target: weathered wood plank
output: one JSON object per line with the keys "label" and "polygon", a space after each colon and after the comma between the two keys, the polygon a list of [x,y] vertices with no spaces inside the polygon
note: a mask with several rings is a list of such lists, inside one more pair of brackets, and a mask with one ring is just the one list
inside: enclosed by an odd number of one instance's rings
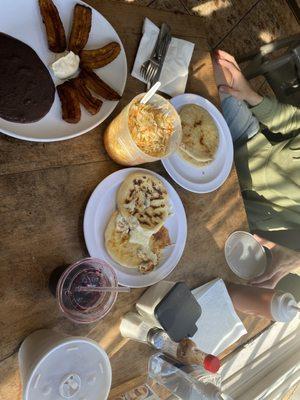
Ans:
{"label": "weathered wood plank", "polygon": [[[0,288],[1,308],[0,375],[0,399],[20,399],[20,385],[17,370],[17,359],[15,354],[21,341],[31,332],[40,328],[52,328],[74,335],[87,335],[101,343],[110,355],[113,371],[113,386],[145,373],[150,349],[132,342],[127,343],[120,337],[118,326],[122,315],[131,308],[143,290],[137,289],[128,294],[120,295],[114,309],[100,323],[86,327],[74,325],[58,313],[55,300],[48,291],[47,284],[51,271],[58,266],[67,265],[87,254],[83,239],[82,226],[83,215],[86,203],[95,186],[107,175],[120,168],[106,157],[102,144],[101,134],[106,124],[85,135],[69,141],[49,144],[27,143],[2,136],[1,143],[0,208],[2,228],[0,235],[1,246],[0,261],[1,282],[6,282]],[[186,250],[170,279],[185,280],[192,288],[217,276],[230,280],[235,279],[225,264],[223,249],[226,238],[234,229],[247,229],[246,217],[234,168],[229,179],[220,189],[211,194],[201,196],[187,192],[173,183],[183,202],[187,213],[189,231]],[[158,24],[166,20],[171,24],[174,34],[194,41],[196,45],[187,91],[201,94],[218,104],[217,91],[212,72],[211,60],[197,18],[170,14],[160,11],[125,5],[105,0],[90,0],[89,3],[99,9],[116,27],[124,43],[131,67],[140,37],[143,16],[147,15]],[[129,77],[123,101],[119,109],[135,95],[143,90],[142,84]],[[169,179],[161,163],[146,165]],[[130,354],[131,368],[123,368],[127,362]]]}
{"label": "weathered wood plank", "polygon": [[288,6],[285,0],[261,0],[243,19],[239,25],[222,41],[221,48],[235,55],[237,58],[259,48],[259,46],[270,42],[274,40],[283,38],[291,35],[300,32],[300,27],[294,15]]}
{"label": "weathered wood plank", "polygon": [[160,9],[165,10],[171,11],[176,13],[189,14],[189,12],[188,11],[180,1],[181,0],[153,0],[155,1],[151,2],[149,6],[152,8]]}
{"label": "weathered wood plank", "polygon": [[[5,281],[5,286],[1,288],[2,312],[1,320],[6,322],[1,331],[0,355],[1,359],[9,358],[1,364],[6,374],[11,373],[4,365],[10,365],[9,355],[15,351],[22,340],[31,332],[42,327],[53,328],[74,335],[88,335],[96,340],[106,348],[110,356],[113,368],[113,386],[145,372],[147,356],[151,352],[144,346],[132,342],[125,345],[118,332],[120,317],[131,308],[143,290],[134,290],[129,294],[121,294],[112,312],[96,326],[83,327],[72,324],[58,313],[55,300],[48,291],[47,284],[51,271],[58,266],[67,265],[87,254],[82,237],[82,222],[84,209],[90,194],[99,181],[119,167],[107,160],[103,162],[34,171],[21,174],[2,176],[0,180],[2,227],[1,236],[2,250],[1,257],[1,280]],[[235,279],[225,263],[223,250],[225,239],[235,229],[247,229],[246,218],[234,169],[229,179],[217,192],[202,196],[189,193],[172,182],[183,201],[187,215],[189,228],[187,244],[183,257],[169,279],[186,281],[191,288],[218,276],[228,280]],[[160,162],[146,166],[168,178]],[[128,354],[132,355],[131,360],[133,366],[129,369],[124,369],[124,360],[128,358]]]}
{"label": "weathered wood plank", "polygon": [[201,23],[205,28],[208,44],[214,49],[226,36],[230,32],[236,27],[245,15],[259,0],[249,0],[245,1],[233,0],[215,0],[211,1],[203,0],[181,0],[187,9],[193,14],[201,18]]}
{"label": "weathered wood plank", "polygon": [[[141,31],[143,20],[146,15],[158,24],[167,20],[171,26],[174,33],[180,37],[186,37],[197,45],[191,63],[191,71],[188,89],[195,93],[199,93],[213,101],[217,98],[210,57],[207,52],[207,46],[196,17],[178,15],[136,6],[129,6],[118,2],[89,0],[89,3],[99,9],[110,21],[118,31],[125,47],[128,63],[129,71],[131,71],[141,35]],[[129,75],[123,98],[114,113],[102,124],[88,133],[74,139],[55,143],[32,143],[19,140],[4,135],[0,137],[1,152],[0,157],[0,175],[72,164],[84,164],[96,161],[108,159],[102,144],[102,135],[106,127],[113,117],[137,94],[145,91],[145,85]],[[117,6],[118,12],[111,12]]]}

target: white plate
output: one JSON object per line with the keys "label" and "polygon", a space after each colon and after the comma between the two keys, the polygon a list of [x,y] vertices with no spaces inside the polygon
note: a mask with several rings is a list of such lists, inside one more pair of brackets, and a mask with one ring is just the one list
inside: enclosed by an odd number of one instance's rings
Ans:
{"label": "white plate", "polygon": [[177,111],[183,106],[187,104],[196,104],[208,111],[214,120],[218,129],[220,141],[218,149],[215,158],[212,163],[202,168],[195,167],[181,158],[176,152],[167,158],[162,160],[163,165],[168,173],[179,185],[188,190],[195,193],[208,193],[213,191],[220,187],[226,180],[231,170],[233,161],[233,147],[232,138],[229,129],[225,120],[220,112],[213,104],[203,97],[193,94],[185,94],[174,97],[170,100]]}
{"label": "white plate", "polygon": [[[48,142],[69,139],[80,135],[94,128],[107,118],[115,108],[118,102],[104,101],[103,105],[98,113],[92,116],[81,106],[82,114],[80,122],[76,124],[69,124],[62,120],[60,102],[56,92],[54,102],[48,114],[39,121],[34,123],[24,124],[13,123],[0,118],[0,131],[14,137],[31,141]],[[55,54],[48,49],[45,27],[42,21],[37,0],[1,0],[0,25],[2,31],[24,42],[33,48],[47,67],[54,61]],[[121,53],[112,63],[101,69],[95,70],[101,78],[122,94],[125,87],[127,76],[127,65],[125,52],[120,39],[113,27],[100,13],[93,9],[92,16],[92,26],[88,42],[85,48],[98,48],[113,40],[120,43],[122,48]],[[67,39],[71,28],[73,13],[73,8],[76,3],[86,4],[79,0],[54,0],[65,28]],[[61,83],[51,74],[55,84]]]}
{"label": "white plate", "polygon": [[[106,178],[96,187],[89,200],[85,211],[84,220],[84,235],[87,248],[89,252],[90,256],[102,259],[109,263],[115,270],[120,284],[126,286],[133,287],[144,287],[152,285],[163,279],[172,272],[178,263],[184,250],[187,234],[187,224],[185,211],[179,196],[171,185],[161,176],[149,170],[138,168],[129,168],[120,170],[110,175]],[[120,185],[129,174],[140,171],[143,172],[151,173],[163,182],[168,191],[171,208],[174,213],[167,220],[165,225],[169,232],[170,238],[173,245],[165,248],[160,265],[153,271],[144,275],[139,273],[137,269],[132,269],[124,267],[113,261],[106,250],[104,240],[104,233],[107,225],[112,213],[116,210],[116,195]]]}

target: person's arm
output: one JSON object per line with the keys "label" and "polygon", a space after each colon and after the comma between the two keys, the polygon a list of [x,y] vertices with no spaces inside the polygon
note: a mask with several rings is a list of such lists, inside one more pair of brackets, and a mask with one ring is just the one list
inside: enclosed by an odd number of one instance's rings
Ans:
{"label": "person's arm", "polygon": [[239,100],[244,100],[252,107],[259,105],[263,101],[263,97],[257,93],[246,79],[242,73],[239,66],[236,61],[235,58],[226,52],[218,49],[215,53],[215,58],[216,62],[220,65],[224,72],[227,70],[227,76],[229,71],[231,75],[232,79],[229,84],[223,84],[218,87],[220,91],[231,95]]}
{"label": "person's arm", "polygon": [[268,288],[274,288],[281,279],[289,273],[296,270],[300,269],[300,253],[282,246],[274,243],[268,240],[264,239],[257,235],[254,235],[255,237],[262,245],[270,250],[271,256],[272,258],[265,273],[257,278],[253,279],[250,283],[253,285]]}
{"label": "person's arm", "polygon": [[287,134],[291,132],[295,131],[300,128],[300,108],[295,107],[291,105],[283,104],[279,103],[275,98],[269,98],[265,97],[257,106],[254,106],[251,110],[258,120],[270,129],[272,132],[277,133]]}
{"label": "person's arm", "polygon": [[224,51],[218,50],[215,55],[216,62],[230,73],[232,77],[230,84],[224,84],[219,87],[220,91],[231,95],[240,100],[243,100],[247,102],[251,108],[251,110],[258,120],[275,133],[287,134],[300,128],[300,109],[292,106],[291,105],[281,104],[275,99],[264,98],[253,89],[242,73],[234,57]]}

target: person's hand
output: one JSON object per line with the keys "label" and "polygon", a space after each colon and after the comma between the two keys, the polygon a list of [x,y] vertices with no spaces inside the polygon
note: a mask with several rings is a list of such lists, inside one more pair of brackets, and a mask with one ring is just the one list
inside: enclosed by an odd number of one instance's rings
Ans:
{"label": "person's hand", "polygon": [[259,241],[262,245],[270,250],[271,257],[271,261],[269,262],[268,267],[264,274],[250,281],[250,284],[257,286],[268,288],[274,288],[281,279],[289,273],[300,266],[300,254],[297,252],[284,247],[262,238],[257,235],[254,235],[257,241]]}
{"label": "person's hand", "polygon": [[217,61],[216,53],[214,53],[212,58],[214,73],[215,80],[218,88],[223,85],[231,87],[233,83],[233,80],[232,75],[227,68],[222,67]]}
{"label": "person's hand", "polygon": [[241,71],[234,57],[226,52],[218,49],[215,53],[215,59],[216,63],[220,65],[224,69],[224,75],[228,75],[228,71],[231,74],[232,78],[230,85],[222,84],[219,86],[219,90],[224,93],[227,93],[233,96],[239,100],[244,100],[251,106],[255,106],[259,104],[264,98],[257,93],[256,93],[244,76]]}

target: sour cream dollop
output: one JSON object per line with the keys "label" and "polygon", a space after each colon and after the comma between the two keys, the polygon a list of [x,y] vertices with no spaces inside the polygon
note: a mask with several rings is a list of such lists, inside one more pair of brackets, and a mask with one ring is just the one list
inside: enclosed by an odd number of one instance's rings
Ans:
{"label": "sour cream dollop", "polygon": [[79,56],[78,56],[71,51],[61,57],[53,63],[51,67],[56,77],[62,80],[70,78],[72,76],[78,71],[79,67],[80,60]]}

